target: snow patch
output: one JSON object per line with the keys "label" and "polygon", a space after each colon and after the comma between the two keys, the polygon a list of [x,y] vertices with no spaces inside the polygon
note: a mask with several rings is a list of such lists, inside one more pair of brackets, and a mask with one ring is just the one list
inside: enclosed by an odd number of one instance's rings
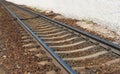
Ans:
{"label": "snow patch", "polygon": [[120,35],[120,0],[6,0],[12,2],[19,4],[35,7],[43,10],[51,10],[57,13],[59,13],[65,16],[66,17],[72,18],[75,19],[84,19],[91,20],[97,23],[102,25],[103,26],[107,26],[110,30],[114,31],[118,34]]}

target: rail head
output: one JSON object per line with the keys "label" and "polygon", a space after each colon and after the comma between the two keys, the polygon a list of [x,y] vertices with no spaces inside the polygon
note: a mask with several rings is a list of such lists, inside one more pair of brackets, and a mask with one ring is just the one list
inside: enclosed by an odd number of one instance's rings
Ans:
{"label": "rail head", "polygon": [[3,6],[13,17],[14,18],[20,23],[20,25],[24,27],[36,40],[47,50],[49,54],[53,56],[53,58],[55,58],[57,62],[61,65],[62,65],[62,67],[66,70],[68,74],[76,74],[76,72],[67,64],[55,53],[54,52],[51,48],[50,48],[37,36],[25,23],[17,16],[6,6],[5,5],[4,3],[0,2]]}

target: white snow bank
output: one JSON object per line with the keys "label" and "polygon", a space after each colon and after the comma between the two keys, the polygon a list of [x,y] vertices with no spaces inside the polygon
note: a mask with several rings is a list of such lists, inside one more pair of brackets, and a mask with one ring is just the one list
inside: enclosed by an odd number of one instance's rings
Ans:
{"label": "white snow bank", "polygon": [[94,21],[95,22],[99,23],[104,26],[106,26],[113,31],[114,31],[119,34],[120,34],[120,0],[6,0],[9,1],[19,4],[24,4],[24,5],[36,7],[44,10],[53,10],[55,12],[60,13],[65,16],[68,17],[78,19],[89,19]]}

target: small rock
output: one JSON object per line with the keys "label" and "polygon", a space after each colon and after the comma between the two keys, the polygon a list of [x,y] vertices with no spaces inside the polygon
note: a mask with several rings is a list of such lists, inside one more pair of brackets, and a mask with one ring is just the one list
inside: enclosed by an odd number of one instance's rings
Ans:
{"label": "small rock", "polygon": [[6,58],[6,55],[4,55],[3,58]]}
{"label": "small rock", "polygon": [[31,51],[38,51],[38,49],[36,48],[32,48],[27,51],[33,52]]}
{"label": "small rock", "polygon": [[3,50],[6,50],[6,48],[3,48]]}
{"label": "small rock", "polygon": [[24,74],[32,74],[29,72],[25,71]]}
{"label": "small rock", "polygon": [[55,19],[61,19],[65,18],[65,17],[61,15],[58,15],[53,18]]}
{"label": "small rock", "polygon": [[19,69],[21,67],[18,65],[15,66]]}
{"label": "small rock", "polygon": [[50,65],[52,63],[50,62],[46,61],[42,61],[37,63],[40,65],[44,65],[42,66],[46,65]]}
{"label": "small rock", "polygon": [[24,55],[29,55],[26,53],[24,53]]}
{"label": "small rock", "polygon": [[31,74],[29,71],[27,74]]}
{"label": "small rock", "polygon": [[53,11],[48,10],[44,12],[48,14],[49,13],[53,13]]}

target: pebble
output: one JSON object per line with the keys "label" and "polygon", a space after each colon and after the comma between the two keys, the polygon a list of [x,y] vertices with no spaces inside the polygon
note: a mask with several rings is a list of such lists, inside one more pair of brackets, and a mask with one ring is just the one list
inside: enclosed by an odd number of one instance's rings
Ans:
{"label": "pebble", "polygon": [[6,55],[4,55],[3,58],[6,58]]}
{"label": "pebble", "polygon": [[27,74],[31,74],[29,71]]}
{"label": "pebble", "polygon": [[15,66],[19,69],[21,67],[18,65]]}

